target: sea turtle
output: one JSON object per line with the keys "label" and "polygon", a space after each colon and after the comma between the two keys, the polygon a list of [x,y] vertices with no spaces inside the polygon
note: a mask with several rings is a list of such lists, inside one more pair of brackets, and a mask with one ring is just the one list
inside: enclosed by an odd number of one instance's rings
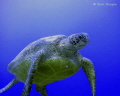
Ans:
{"label": "sea turtle", "polygon": [[46,85],[54,82],[60,80],[64,79],[74,74],[82,67],[90,82],[91,87],[93,96],[95,96],[96,86],[96,80],[94,67],[91,61],[88,59],[82,56],[78,51],[80,49],[81,49],[88,44],[89,40],[88,34],[86,33],[76,33],[78,34],[73,34],[69,36],[62,35],[58,35],[46,37],[40,39],[30,44],[26,47],[13,59],[8,66],[8,71],[14,75],[16,76],[9,84],[0,90],[0,94],[5,91],[12,87],[15,84],[19,82],[21,82],[25,83],[21,96],[29,96],[32,84],[36,84],[36,90],[44,96],[48,96],[47,92],[46,91]]}

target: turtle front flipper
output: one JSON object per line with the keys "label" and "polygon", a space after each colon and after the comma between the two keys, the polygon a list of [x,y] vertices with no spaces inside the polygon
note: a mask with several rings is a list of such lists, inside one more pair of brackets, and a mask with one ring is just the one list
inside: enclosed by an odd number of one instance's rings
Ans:
{"label": "turtle front flipper", "polygon": [[91,61],[88,59],[84,57],[81,62],[82,62],[82,68],[86,74],[89,80],[91,85],[92,91],[93,96],[95,96],[96,92],[96,79],[94,67]]}
{"label": "turtle front flipper", "polygon": [[39,62],[40,62],[44,60],[44,51],[42,50],[38,51],[33,57],[34,58],[30,58],[33,59],[31,61],[31,65],[28,71],[28,77],[26,79],[25,85],[23,89],[23,91],[21,95],[22,96],[29,96],[31,89],[31,88],[33,81],[36,69],[37,69]]}
{"label": "turtle front flipper", "polygon": [[48,96],[47,92],[46,91],[46,86],[44,85],[36,85],[36,89],[38,93],[39,92],[41,94],[43,95],[41,96]]}

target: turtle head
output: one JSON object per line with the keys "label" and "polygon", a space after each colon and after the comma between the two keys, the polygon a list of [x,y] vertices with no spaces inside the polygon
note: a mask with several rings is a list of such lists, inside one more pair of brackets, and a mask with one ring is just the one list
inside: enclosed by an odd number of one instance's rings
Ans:
{"label": "turtle head", "polygon": [[60,42],[60,49],[63,49],[60,51],[64,50],[62,51],[66,50],[70,52],[76,51],[83,48],[85,46],[89,43],[89,37],[87,33],[79,33],[77,34],[73,34],[69,36]]}
{"label": "turtle head", "polygon": [[73,34],[68,37],[68,38],[70,45],[74,46],[72,47],[78,50],[81,49],[89,43],[89,37],[87,33],[79,33],[77,34]]}

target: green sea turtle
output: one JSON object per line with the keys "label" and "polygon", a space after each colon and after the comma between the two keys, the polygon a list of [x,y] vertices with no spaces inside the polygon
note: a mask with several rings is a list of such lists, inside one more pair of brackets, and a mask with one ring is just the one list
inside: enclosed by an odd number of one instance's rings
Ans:
{"label": "green sea turtle", "polygon": [[46,91],[46,85],[66,78],[74,74],[82,67],[90,82],[91,87],[93,96],[95,96],[96,87],[96,83],[94,67],[91,61],[88,59],[84,57],[82,57],[78,50],[82,48],[88,44],[89,40],[88,34],[86,33],[76,33],[78,34],[73,34],[69,36],[62,35],[58,35],[42,38],[30,44],[22,50],[8,66],[8,71],[14,75],[16,76],[9,84],[0,90],[0,94],[5,91],[12,87],[15,84],[19,82],[21,82],[25,83],[21,96],[29,96],[32,84],[36,84],[36,90],[44,96],[48,96],[47,92]]}

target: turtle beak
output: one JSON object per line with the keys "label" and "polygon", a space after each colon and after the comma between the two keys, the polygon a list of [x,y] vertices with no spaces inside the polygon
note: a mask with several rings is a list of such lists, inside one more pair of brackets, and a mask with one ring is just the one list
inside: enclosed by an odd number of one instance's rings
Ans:
{"label": "turtle beak", "polygon": [[87,44],[90,42],[89,35],[86,33],[81,33],[80,37],[81,35],[81,40]]}
{"label": "turtle beak", "polygon": [[89,43],[90,42],[89,35],[87,33],[83,33],[86,38],[87,42]]}

